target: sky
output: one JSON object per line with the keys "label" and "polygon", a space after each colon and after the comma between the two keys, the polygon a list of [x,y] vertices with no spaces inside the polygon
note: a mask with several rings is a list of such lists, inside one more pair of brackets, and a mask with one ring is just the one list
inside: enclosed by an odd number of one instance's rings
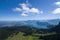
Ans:
{"label": "sky", "polygon": [[0,21],[11,21],[18,20],[16,21],[23,20],[47,20],[56,19],[60,19],[60,0],[0,0]]}

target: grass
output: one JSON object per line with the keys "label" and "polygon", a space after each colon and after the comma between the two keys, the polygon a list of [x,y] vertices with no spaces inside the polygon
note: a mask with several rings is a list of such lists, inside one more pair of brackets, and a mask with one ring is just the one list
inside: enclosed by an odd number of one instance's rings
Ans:
{"label": "grass", "polygon": [[[22,35],[25,33],[19,32],[16,36],[15,32],[12,37],[12,35],[7,38],[6,40],[38,40],[40,36],[52,35],[56,33],[52,33],[42,34],[35,34],[35,33],[31,35],[25,36]],[[41,40],[42,40],[42,39],[41,38]]]}
{"label": "grass", "polygon": [[25,36],[24,37],[22,32],[19,32],[17,35],[13,34],[14,35],[9,37],[5,40],[38,40],[38,37],[35,37],[31,35]]}

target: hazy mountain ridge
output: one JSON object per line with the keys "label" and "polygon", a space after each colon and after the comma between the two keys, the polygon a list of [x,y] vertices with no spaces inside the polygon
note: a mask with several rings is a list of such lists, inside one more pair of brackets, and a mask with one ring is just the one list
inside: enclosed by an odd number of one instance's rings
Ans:
{"label": "hazy mountain ridge", "polygon": [[51,24],[56,25],[60,22],[60,19],[54,19],[52,20],[48,20],[47,22]]}
{"label": "hazy mountain ridge", "polygon": [[60,21],[60,19],[57,19],[53,20],[33,20],[21,21],[0,21],[0,26],[4,26],[2,27],[7,26],[17,26],[28,25],[39,28],[47,28],[52,25],[57,25]]}

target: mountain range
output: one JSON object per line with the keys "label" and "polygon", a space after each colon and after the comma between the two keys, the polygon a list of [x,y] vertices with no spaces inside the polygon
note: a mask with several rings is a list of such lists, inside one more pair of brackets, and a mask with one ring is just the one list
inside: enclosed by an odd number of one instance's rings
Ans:
{"label": "mountain range", "polygon": [[20,26],[25,25],[34,27],[39,28],[50,28],[54,26],[52,25],[57,25],[60,21],[60,19],[55,19],[51,20],[33,20],[21,21],[0,21],[0,27],[11,26]]}

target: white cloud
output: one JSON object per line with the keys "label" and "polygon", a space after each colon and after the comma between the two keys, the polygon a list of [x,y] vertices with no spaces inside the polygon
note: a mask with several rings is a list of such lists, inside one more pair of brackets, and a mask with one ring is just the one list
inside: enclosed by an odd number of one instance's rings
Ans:
{"label": "white cloud", "polygon": [[54,9],[52,13],[55,14],[60,14],[60,2],[55,2],[54,4],[58,6],[56,9]]}
{"label": "white cloud", "polygon": [[27,14],[23,13],[22,12],[21,16],[29,16]]}
{"label": "white cloud", "polygon": [[54,4],[60,7],[60,2],[55,2]]}
{"label": "white cloud", "polygon": [[30,9],[27,4],[20,4],[20,6],[21,6],[23,11],[28,11]]}
{"label": "white cloud", "polygon": [[40,11],[39,10],[35,8],[31,8],[29,11],[33,13],[39,13]]}
{"label": "white cloud", "polygon": [[44,12],[36,8],[31,7],[33,8],[30,8],[30,4],[21,3],[23,4],[18,4],[22,7],[20,8],[16,8],[13,10],[17,11],[22,12],[22,15],[27,16],[25,13],[28,13],[26,14],[30,13],[34,13],[39,14]]}
{"label": "white cloud", "polygon": [[54,10],[53,13],[56,14],[60,14],[60,8],[58,8]]}

